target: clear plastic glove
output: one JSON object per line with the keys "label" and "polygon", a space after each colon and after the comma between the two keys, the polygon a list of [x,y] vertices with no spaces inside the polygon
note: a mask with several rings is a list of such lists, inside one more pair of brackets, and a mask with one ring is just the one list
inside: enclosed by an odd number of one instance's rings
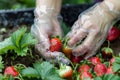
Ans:
{"label": "clear plastic glove", "polygon": [[57,13],[56,13],[54,8],[47,8],[49,7],[42,5],[44,6],[38,7],[36,8],[34,13],[35,13],[34,25],[32,26],[31,31],[34,35],[37,40],[38,40],[38,44],[36,45],[36,49],[42,57],[50,62],[56,63],[61,62],[65,64],[69,64],[69,60],[65,57],[63,53],[59,52],[52,52],[49,50],[50,44],[49,39],[51,36],[55,36],[57,35],[62,36],[62,33],[60,25],[58,20],[58,16]]}
{"label": "clear plastic glove", "polygon": [[81,14],[80,15],[78,19],[74,24],[72,27],[71,31],[69,32],[67,36],[69,37],[68,45],[73,48],[73,55],[77,56],[84,55],[85,55],[85,59],[89,58],[90,57],[95,54],[97,50],[98,50],[105,40],[108,30],[111,28],[113,23],[112,22],[116,20],[119,15],[119,10],[117,10],[116,6],[111,2],[106,0],[102,2],[95,5]]}

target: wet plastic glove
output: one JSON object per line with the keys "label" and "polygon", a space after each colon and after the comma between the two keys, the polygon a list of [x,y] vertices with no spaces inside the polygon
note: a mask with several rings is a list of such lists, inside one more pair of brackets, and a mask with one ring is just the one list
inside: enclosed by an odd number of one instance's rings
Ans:
{"label": "wet plastic glove", "polygon": [[[69,32],[67,36],[69,37],[68,45],[73,48],[73,55],[77,56],[84,55],[85,55],[85,59],[86,59],[94,55],[103,43],[105,41],[108,30],[112,27],[113,23],[118,17],[120,13],[120,9],[119,11],[120,6],[116,5],[116,3],[112,2],[114,0],[106,0],[100,3],[98,3],[89,9],[80,14],[79,18],[78,19],[74,24],[72,27],[71,31]],[[120,4],[120,1],[118,0],[115,1]]]}
{"label": "wet plastic glove", "polygon": [[[37,0],[37,6],[34,13],[35,13],[34,25],[32,26],[31,31],[34,35],[36,39],[37,39],[39,43],[36,45],[36,49],[42,57],[50,62],[56,63],[61,62],[67,64],[69,64],[69,60],[65,57],[63,53],[59,52],[52,52],[49,50],[50,46],[49,38],[52,36],[56,36],[57,35],[62,36],[62,31],[58,20],[58,16],[59,12],[56,10],[55,6],[55,2],[53,3],[52,1],[57,1],[55,0]],[[43,2],[40,2],[41,1]],[[46,2],[48,3],[45,3]]]}

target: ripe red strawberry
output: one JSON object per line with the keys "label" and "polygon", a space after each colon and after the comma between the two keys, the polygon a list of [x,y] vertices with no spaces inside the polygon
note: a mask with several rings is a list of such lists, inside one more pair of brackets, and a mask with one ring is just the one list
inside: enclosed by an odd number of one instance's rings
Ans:
{"label": "ripe red strawberry", "polygon": [[91,79],[92,80],[92,76],[90,72],[84,72],[80,74],[80,80]]}
{"label": "ripe red strawberry", "polygon": [[111,58],[113,55],[113,50],[111,48],[107,47],[103,47],[101,51],[103,57],[106,58]]}
{"label": "ripe red strawberry", "polygon": [[17,70],[15,70],[15,68],[13,66],[9,66],[5,68],[4,74],[7,75],[12,75],[14,77],[18,76],[19,74]]}
{"label": "ripe red strawberry", "polygon": [[81,73],[82,72],[86,72],[90,70],[90,67],[86,64],[81,65],[78,69],[78,72]]}
{"label": "ripe red strawberry", "polygon": [[101,76],[105,74],[107,72],[107,68],[104,64],[100,63],[96,64],[94,68],[94,72],[95,72],[97,76]]}
{"label": "ripe red strawberry", "polygon": [[95,56],[96,57],[92,57],[88,60],[94,65],[95,65],[99,63],[101,63],[101,61],[99,57]]}
{"label": "ripe red strawberry", "polygon": [[83,57],[81,56],[74,56],[72,55],[71,61],[74,63],[79,63],[82,59],[83,61]]}
{"label": "ripe red strawberry", "polygon": [[113,41],[117,39],[119,37],[120,33],[119,29],[115,27],[113,27],[108,31],[107,40],[109,41]]}
{"label": "ripe red strawberry", "polygon": [[54,38],[50,39],[50,51],[54,52],[55,51],[61,51],[62,45],[62,43],[60,39],[58,38]]}
{"label": "ripe red strawberry", "polygon": [[72,75],[73,71],[71,67],[66,65],[61,65],[59,70],[58,71],[58,72],[60,76],[60,77],[65,78],[72,77]]}
{"label": "ripe red strawberry", "polygon": [[108,69],[107,67],[107,71],[106,74],[113,74],[114,73],[111,65]]}

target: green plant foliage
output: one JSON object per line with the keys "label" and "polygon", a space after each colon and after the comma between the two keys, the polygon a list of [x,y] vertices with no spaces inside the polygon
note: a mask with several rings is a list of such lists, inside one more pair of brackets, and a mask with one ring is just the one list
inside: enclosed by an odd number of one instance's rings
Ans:
{"label": "green plant foliage", "polygon": [[39,63],[37,62],[33,64],[33,68],[31,67],[26,68],[22,70],[22,73],[21,73],[23,77],[32,78],[42,80],[65,80],[61,78],[60,77],[57,72],[57,69],[53,66],[55,65],[48,63],[50,62],[45,62]]}
{"label": "green plant foliage", "polygon": [[88,4],[93,2],[93,0],[63,0],[63,4],[86,4],[87,3]]}
{"label": "green plant foliage", "polygon": [[61,26],[63,33],[64,37],[71,29],[71,27],[65,23],[63,22],[61,25]]}
{"label": "green plant foliage", "polygon": [[4,67],[4,65],[2,60],[2,56],[0,56],[0,71],[1,73]]}
{"label": "green plant foliage", "polygon": [[[12,1],[4,0],[0,0],[0,9],[19,9],[28,8],[35,7],[35,1],[37,0],[10,0]],[[80,4],[91,3],[94,1],[92,0],[63,0],[63,4],[62,2],[63,6],[65,4]]]}
{"label": "green plant foliage", "polygon": [[23,77],[35,78],[39,78],[39,76],[37,70],[31,67],[29,67],[27,68],[22,70],[22,73]]}
{"label": "green plant foliage", "polygon": [[95,80],[120,80],[120,77],[113,74],[107,74],[101,77],[97,77],[93,79]]}
{"label": "green plant foliage", "polygon": [[112,67],[114,72],[118,72],[120,69],[120,57],[115,57],[115,62],[114,62]]}
{"label": "green plant foliage", "polygon": [[14,50],[17,54],[19,56],[26,56],[28,50],[30,45],[33,45],[37,43],[37,40],[33,38],[32,34],[30,33],[26,33],[27,29],[27,28],[24,27],[14,32],[10,37],[6,39],[2,42],[0,42],[0,46],[1,44],[0,49],[0,54],[8,53],[6,52],[9,50]]}
{"label": "green plant foliage", "polygon": [[35,1],[37,0],[10,0],[12,1],[4,0],[0,0],[0,9],[19,9],[28,8],[35,7]]}

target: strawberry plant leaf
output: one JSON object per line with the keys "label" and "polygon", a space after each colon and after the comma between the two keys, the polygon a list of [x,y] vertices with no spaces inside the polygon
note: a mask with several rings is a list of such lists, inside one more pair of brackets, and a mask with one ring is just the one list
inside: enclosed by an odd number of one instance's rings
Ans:
{"label": "strawberry plant leaf", "polygon": [[94,78],[94,80],[103,80],[99,77],[95,77],[97,78]]}
{"label": "strawberry plant leaf", "polygon": [[42,80],[65,80],[61,78],[60,77],[57,72],[57,70],[53,65],[48,62],[43,62],[40,64],[36,63],[33,65],[34,67],[38,72],[41,77]]}
{"label": "strawberry plant leaf", "polygon": [[27,28],[24,27],[14,32],[11,36],[12,41],[14,45],[18,48],[20,48],[20,43],[21,39],[25,33],[27,29]]}
{"label": "strawberry plant leaf", "polygon": [[23,77],[36,78],[40,77],[39,76],[38,73],[34,68],[30,67],[29,67],[25,69],[23,69],[21,73]]}
{"label": "strawberry plant leaf", "polygon": [[84,78],[86,79],[82,79],[85,80],[92,80],[89,78]]}
{"label": "strawberry plant leaf", "polygon": [[33,38],[32,34],[30,33],[25,33],[21,40],[20,44],[21,48],[23,48],[29,45],[32,45],[37,43],[37,40]]}
{"label": "strawberry plant leaf", "polygon": [[4,77],[1,73],[0,76],[0,80],[4,80]]}
{"label": "strawberry plant leaf", "polygon": [[70,25],[69,27],[66,23],[62,23],[61,26],[61,27],[63,31],[63,35],[66,36],[67,33],[71,30]]}
{"label": "strawberry plant leaf", "polygon": [[8,78],[8,80],[15,80],[11,74]]}
{"label": "strawberry plant leaf", "polygon": [[23,47],[25,48],[22,48],[18,49],[20,48],[15,48],[14,50],[17,54],[19,56],[26,56],[27,55],[28,47]]}
{"label": "strawberry plant leaf", "polygon": [[120,80],[120,77],[116,75],[112,74],[106,74],[101,77],[97,77],[93,79],[95,80]]}
{"label": "strawberry plant leaf", "polygon": [[111,78],[115,75],[109,74],[111,75],[104,75],[103,78],[105,80],[111,80]]}
{"label": "strawberry plant leaf", "polygon": [[8,38],[4,40],[5,41],[0,42],[0,54],[6,53],[7,51],[15,48],[14,45],[11,40],[11,37]]}
{"label": "strawberry plant leaf", "polygon": [[120,70],[120,57],[115,57],[115,62],[114,62],[112,67],[114,72],[118,72],[116,71]]}
{"label": "strawberry plant leaf", "polygon": [[108,74],[103,76],[103,80],[120,80],[120,77],[113,74]]}
{"label": "strawberry plant leaf", "polygon": [[36,38],[35,40],[31,33],[26,33],[26,30],[28,30],[24,27],[14,32],[11,36],[11,37],[8,38],[1,42],[0,43],[0,54],[2,54],[8,51],[9,50],[14,50],[17,54],[19,56],[26,56],[27,55],[27,51],[28,51],[30,45],[33,45],[37,43],[37,42]]}
{"label": "strawberry plant leaf", "polygon": [[2,60],[2,56],[0,56],[0,72],[2,72],[2,70],[4,67],[3,61]]}
{"label": "strawberry plant leaf", "polygon": [[115,63],[119,63],[120,65],[120,57],[115,57]]}
{"label": "strawberry plant leaf", "polygon": [[112,67],[114,72],[117,72],[120,68],[120,64],[116,63],[115,64],[114,62]]}

